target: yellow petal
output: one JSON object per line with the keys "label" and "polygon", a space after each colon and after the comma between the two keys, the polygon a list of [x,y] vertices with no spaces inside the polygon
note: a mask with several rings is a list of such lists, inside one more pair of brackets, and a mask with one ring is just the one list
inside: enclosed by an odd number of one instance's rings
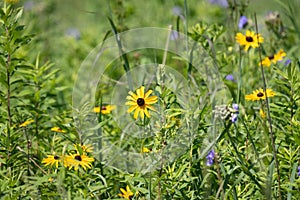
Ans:
{"label": "yellow petal", "polygon": [[139,112],[140,108],[138,106],[134,113],[134,119],[137,119],[138,117]]}
{"label": "yellow petal", "polygon": [[133,105],[131,106],[137,105],[137,103],[132,101],[129,101],[124,104],[126,105]]}
{"label": "yellow petal", "polygon": [[153,104],[157,102],[158,101],[157,98],[158,100],[157,96],[152,96],[145,99],[146,104]]}
{"label": "yellow petal", "polygon": [[154,91],[150,90],[148,91],[146,92],[148,93],[146,93],[144,98],[146,98]]}
{"label": "yellow petal", "polygon": [[136,90],[136,91],[138,98],[144,98],[144,86],[141,86],[140,88]]}
{"label": "yellow petal", "polygon": [[146,107],[154,111],[156,111],[155,108],[149,105],[146,106]]}
{"label": "yellow petal", "polygon": [[145,109],[144,112],[147,117],[150,118],[150,115],[147,109]]}
{"label": "yellow petal", "polygon": [[130,90],[129,94],[133,97],[131,98],[134,98],[134,100],[138,99],[138,96],[132,92]]}
{"label": "yellow petal", "polygon": [[140,109],[140,114],[142,119],[144,119],[144,109]]}
{"label": "yellow petal", "polygon": [[128,193],[122,188],[120,188],[120,191],[124,194]]}
{"label": "yellow petal", "polygon": [[138,108],[138,105],[136,105],[131,107],[126,111],[129,113],[133,112],[134,110]]}

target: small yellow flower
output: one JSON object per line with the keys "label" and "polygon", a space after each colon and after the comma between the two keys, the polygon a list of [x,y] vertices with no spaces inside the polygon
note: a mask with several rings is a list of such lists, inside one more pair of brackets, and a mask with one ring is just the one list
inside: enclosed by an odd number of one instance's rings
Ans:
{"label": "small yellow flower", "polygon": [[50,166],[55,165],[56,168],[58,168],[58,163],[62,162],[61,161],[61,157],[57,155],[48,155],[46,159],[45,157],[42,161],[43,164],[45,164],[45,166],[50,165]]}
{"label": "small yellow flower", "polygon": [[100,113],[100,110],[102,114],[109,114],[113,111],[111,110],[114,110],[116,106],[112,105],[102,105],[101,108],[101,110],[99,106],[94,108],[93,112],[94,111],[96,113]]}
{"label": "small yellow flower", "polygon": [[260,112],[260,116],[264,119],[266,118],[266,114],[263,109],[260,109],[259,114]]}
{"label": "small yellow flower", "polygon": [[51,131],[62,133],[65,133],[66,131],[61,129],[60,127],[55,127],[51,128]]}
{"label": "small yellow flower", "polygon": [[244,35],[241,33],[237,33],[235,38],[236,40],[240,45],[241,46],[245,46],[245,51],[248,51],[249,47],[256,48],[260,45],[259,44],[264,42],[264,38],[259,34],[255,34],[255,32],[247,30],[245,35]]}
{"label": "small yellow flower", "polygon": [[51,176],[48,180],[48,181],[52,183],[54,180]]}
{"label": "small yellow flower", "polygon": [[271,63],[275,64],[279,61],[282,61],[283,59],[286,55],[286,54],[281,48],[278,53],[267,57],[263,59],[261,63],[263,66],[270,67]]}
{"label": "small yellow flower", "polygon": [[142,153],[149,153],[150,151],[147,147],[143,147],[142,149]]}
{"label": "small yellow flower", "polygon": [[83,145],[78,144],[74,144],[74,148],[78,151],[76,152],[80,152],[81,149],[83,152],[89,153],[93,152],[93,146],[91,144]]}
{"label": "small yellow flower", "polygon": [[150,115],[148,111],[148,108],[152,110],[156,110],[150,105],[156,103],[158,100],[157,96],[153,96],[149,97],[151,95],[150,94],[154,91],[150,90],[145,93],[145,89],[144,86],[141,86],[140,88],[136,90],[136,94],[130,91],[129,94],[129,96],[125,99],[130,100],[126,102],[125,105],[129,105],[131,107],[128,109],[128,113],[130,113],[134,111],[134,119],[137,119],[140,113],[142,119],[144,119],[144,115],[146,115],[146,117],[150,118]]}
{"label": "small yellow flower", "polygon": [[133,197],[134,193],[130,190],[129,186],[127,184],[126,189],[125,191],[123,188],[120,188],[121,193],[117,195],[124,198],[128,200],[132,199],[130,198]]}
{"label": "small yellow flower", "polygon": [[91,168],[92,166],[92,164],[91,164],[94,160],[94,158],[92,157],[88,157],[87,155],[83,154],[82,155],[78,154],[71,154],[67,156],[65,156],[64,161],[64,166],[70,168],[68,169],[72,169],[74,167],[75,170],[79,170],[78,169],[80,165],[85,171],[86,169],[87,168]]}
{"label": "small yellow flower", "polygon": [[30,124],[34,122],[35,121],[31,119],[29,120],[28,120],[19,125],[19,127],[25,127]]}
{"label": "small yellow flower", "polygon": [[266,89],[266,94],[264,93],[263,89],[258,89],[260,90],[253,91],[253,93],[245,96],[245,99],[248,100],[256,101],[257,100],[262,100],[266,99],[266,96],[268,97],[272,97],[275,96],[275,92],[273,91],[271,90],[273,89]]}

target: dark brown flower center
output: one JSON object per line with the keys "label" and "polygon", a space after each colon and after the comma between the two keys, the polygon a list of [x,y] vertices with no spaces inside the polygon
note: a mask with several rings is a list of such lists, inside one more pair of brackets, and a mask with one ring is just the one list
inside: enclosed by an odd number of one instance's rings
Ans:
{"label": "dark brown flower center", "polygon": [[101,109],[102,110],[107,110],[106,106],[102,106]]}
{"label": "dark brown flower center", "polygon": [[145,104],[145,100],[142,98],[138,98],[137,101],[138,106],[143,106]]}
{"label": "dark brown flower center", "polygon": [[54,158],[55,160],[59,160],[59,156],[55,155]]}
{"label": "dark brown flower center", "polygon": [[263,93],[259,92],[257,95],[257,97],[263,97],[265,95]]}
{"label": "dark brown flower center", "polygon": [[75,158],[76,160],[81,161],[82,161],[82,159],[80,155],[76,155]]}
{"label": "dark brown flower center", "polygon": [[252,37],[250,36],[246,36],[246,41],[249,42],[253,42],[254,41]]}
{"label": "dark brown flower center", "polygon": [[268,60],[273,60],[274,59],[274,55],[272,55],[268,57],[270,59]]}

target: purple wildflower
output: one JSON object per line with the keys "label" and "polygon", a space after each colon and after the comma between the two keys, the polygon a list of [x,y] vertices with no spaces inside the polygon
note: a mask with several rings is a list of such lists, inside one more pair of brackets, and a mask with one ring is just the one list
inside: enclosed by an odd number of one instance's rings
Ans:
{"label": "purple wildflower", "polygon": [[174,6],[172,9],[173,14],[177,16],[183,15],[182,14],[182,8],[178,6]]}
{"label": "purple wildflower", "polygon": [[65,33],[66,36],[71,37],[77,40],[79,40],[81,36],[81,35],[80,31],[76,28],[70,28],[66,30]]}
{"label": "purple wildflower", "polygon": [[232,123],[235,123],[237,121],[239,112],[239,108],[238,104],[234,104],[236,103],[232,104],[232,108],[233,110],[231,112],[231,119]]}
{"label": "purple wildflower", "polygon": [[172,32],[171,30],[170,39],[171,40],[177,40],[179,37],[179,33],[178,32],[173,30]]}
{"label": "purple wildflower", "polygon": [[212,150],[211,149],[206,157],[207,160],[206,163],[207,166],[211,166],[214,162],[215,153],[213,149]]}
{"label": "purple wildflower", "polygon": [[231,81],[233,81],[234,83],[235,80],[232,74],[230,74],[226,76],[225,79]]}
{"label": "purple wildflower", "polygon": [[239,105],[235,103],[233,103],[232,106],[233,109],[237,111],[239,110]]}
{"label": "purple wildflower", "polygon": [[228,3],[227,0],[210,0],[208,1],[212,4],[215,4],[220,6],[226,8],[228,7]]}
{"label": "purple wildflower", "polygon": [[300,176],[300,166],[298,166],[298,170],[297,175]]}
{"label": "purple wildflower", "polygon": [[238,24],[238,28],[241,29],[245,28],[247,26],[248,22],[248,18],[245,16],[241,16]]}
{"label": "purple wildflower", "polygon": [[284,63],[284,66],[288,66],[291,62],[291,59],[287,59]]}
{"label": "purple wildflower", "polygon": [[231,119],[232,123],[235,123],[236,122],[238,118],[238,114],[232,114]]}

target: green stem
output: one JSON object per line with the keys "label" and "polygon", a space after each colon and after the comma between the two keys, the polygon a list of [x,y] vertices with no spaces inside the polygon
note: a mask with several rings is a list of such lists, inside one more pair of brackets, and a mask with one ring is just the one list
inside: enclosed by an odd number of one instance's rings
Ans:
{"label": "green stem", "polygon": [[278,194],[279,200],[282,200],[281,189],[281,184],[280,180],[281,178],[280,173],[280,169],[278,160],[277,156],[277,152],[275,144],[275,139],[273,130],[272,125],[272,121],[270,113],[270,107],[268,98],[266,90],[267,89],[265,75],[264,70],[262,65],[262,61],[261,48],[259,44],[259,40],[258,29],[256,13],[254,14],[255,20],[255,25],[257,34],[257,38],[259,51],[258,50],[259,54],[260,66],[262,76],[264,95],[265,93],[266,99],[267,116],[268,118],[269,128],[272,146],[273,152],[273,157],[274,157],[277,174],[278,188]]}
{"label": "green stem", "polygon": [[[10,146],[11,141],[11,137],[10,133],[12,125],[11,107],[11,75],[10,70],[11,60],[11,56],[10,52],[7,52],[6,68],[7,88],[7,115],[8,119],[7,130],[7,146],[8,144],[7,153],[7,160],[9,160],[11,155],[11,144]],[[7,26],[5,25],[6,36],[9,40],[10,37],[10,34]],[[9,42],[8,40],[8,44],[9,46]],[[10,49],[9,47],[8,49]]]}

